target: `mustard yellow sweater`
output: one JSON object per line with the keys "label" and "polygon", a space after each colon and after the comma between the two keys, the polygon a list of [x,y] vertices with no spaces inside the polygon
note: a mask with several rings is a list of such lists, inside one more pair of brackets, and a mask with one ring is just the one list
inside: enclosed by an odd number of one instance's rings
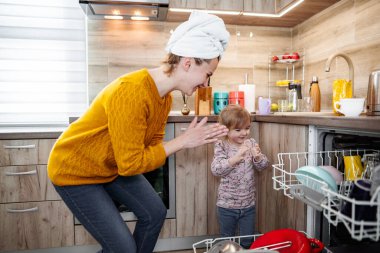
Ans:
{"label": "mustard yellow sweater", "polygon": [[164,164],[166,158],[166,154],[162,143],[167,119],[170,110],[172,99],[170,94],[162,98],[160,97],[154,82],[146,69],[143,69],[118,78],[103,89],[94,100],[83,116],[73,123],[64,131],[55,144],[51,152],[48,163],[48,175],[54,184],[61,186],[68,185],[93,184],[110,182],[119,175],[126,176],[135,175],[154,170]]}

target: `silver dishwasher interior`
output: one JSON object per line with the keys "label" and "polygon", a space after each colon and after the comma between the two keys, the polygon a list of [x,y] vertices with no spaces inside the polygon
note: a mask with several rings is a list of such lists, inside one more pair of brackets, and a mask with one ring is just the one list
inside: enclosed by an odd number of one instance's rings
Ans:
{"label": "silver dishwasher interior", "polygon": [[[380,150],[380,132],[374,132],[353,130],[335,129],[311,126],[309,129],[309,152],[318,152],[342,150]],[[354,246],[371,247],[378,242],[369,239],[357,240],[352,238],[350,234],[342,223],[338,223],[336,226],[329,223],[329,221],[324,217],[323,213],[312,208],[308,207],[308,224],[309,230],[312,230],[314,236],[321,239],[326,246],[333,247],[352,247]],[[344,165],[341,163],[338,169],[342,172],[344,171]],[[364,247],[363,252],[367,252]]]}

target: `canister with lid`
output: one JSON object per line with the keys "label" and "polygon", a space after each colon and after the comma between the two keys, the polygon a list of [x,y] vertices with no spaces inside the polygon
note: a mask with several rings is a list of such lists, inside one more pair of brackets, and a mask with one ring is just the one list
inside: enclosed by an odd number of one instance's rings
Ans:
{"label": "canister with lid", "polygon": [[228,105],[228,92],[215,92],[214,95],[213,108],[214,106],[214,114],[218,115],[223,109],[225,107]]}
{"label": "canister with lid", "polygon": [[237,104],[243,107],[244,107],[244,92],[242,91],[230,91],[228,101],[229,99],[229,104]]}

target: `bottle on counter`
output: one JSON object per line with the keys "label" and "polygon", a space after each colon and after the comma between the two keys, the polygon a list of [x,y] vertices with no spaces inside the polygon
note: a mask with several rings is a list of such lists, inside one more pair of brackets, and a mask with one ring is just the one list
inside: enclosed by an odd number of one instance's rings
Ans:
{"label": "bottle on counter", "polygon": [[310,94],[312,106],[312,111],[315,112],[320,112],[321,106],[321,97],[319,85],[317,76],[313,76],[312,79],[312,81],[310,85]]}
{"label": "bottle on counter", "polygon": [[299,111],[300,104],[298,103],[299,99],[302,99],[301,89],[301,85],[296,83],[292,83],[288,85],[289,92],[288,90],[288,111],[295,112]]}

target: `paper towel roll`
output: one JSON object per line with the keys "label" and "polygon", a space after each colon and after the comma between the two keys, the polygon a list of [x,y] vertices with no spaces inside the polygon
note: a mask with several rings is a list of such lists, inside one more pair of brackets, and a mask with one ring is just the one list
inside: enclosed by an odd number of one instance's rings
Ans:
{"label": "paper towel roll", "polygon": [[245,109],[246,109],[250,112],[255,112],[255,85],[253,84],[240,84],[238,87],[239,91],[243,91],[244,93],[244,99]]}

